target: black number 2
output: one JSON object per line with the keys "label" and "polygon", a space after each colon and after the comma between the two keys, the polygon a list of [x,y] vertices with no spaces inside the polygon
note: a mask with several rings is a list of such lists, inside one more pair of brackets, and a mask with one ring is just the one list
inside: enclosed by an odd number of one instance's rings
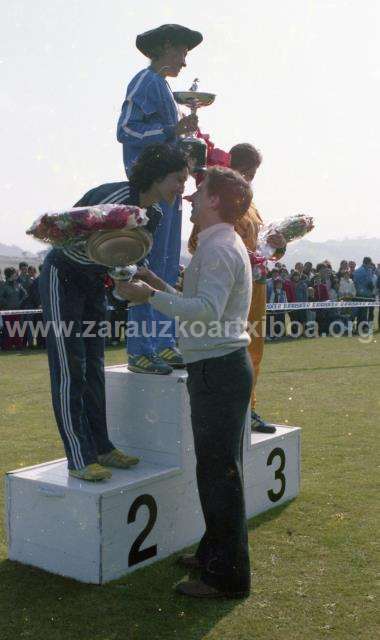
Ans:
{"label": "black number 2", "polygon": [[132,504],[128,514],[128,524],[135,522],[137,513],[140,507],[144,505],[148,507],[149,513],[149,519],[145,527],[137,537],[130,550],[128,561],[128,565],[131,566],[135,565],[157,555],[157,545],[153,545],[145,549],[141,550],[139,549],[153,528],[157,518],[157,505],[154,499],[151,495],[145,494],[138,497]]}
{"label": "black number 2", "polygon": [[279,448],[274,448],[271,452],[268,457],[267,462],[267,466],[271,466],[273,462],[274,458],[278,456],[280,459],[280,465],[275,472],[275,479],[281,481],[281,487],[279,491],[275,492],[271,489],[267,492],[269,499],[273,502],[280,500],[284,494],[286,486],[286,478],[283,472],[285,468],[286,460],[285,453],[283,449]]}

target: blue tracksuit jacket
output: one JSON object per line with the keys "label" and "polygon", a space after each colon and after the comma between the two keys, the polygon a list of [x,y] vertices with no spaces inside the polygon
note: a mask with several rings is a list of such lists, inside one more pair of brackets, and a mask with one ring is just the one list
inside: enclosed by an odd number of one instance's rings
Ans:
{"label": "blue tracksuit jacket", "polygon": [[129,84],[117,126],[117,140],[123,144],[123,158],[127,176],[135,161],[145,147],[155,143],[176,143],[175,129],[178,122],[178,110],[171,90],[166,80],[148,67],[138,73]]}

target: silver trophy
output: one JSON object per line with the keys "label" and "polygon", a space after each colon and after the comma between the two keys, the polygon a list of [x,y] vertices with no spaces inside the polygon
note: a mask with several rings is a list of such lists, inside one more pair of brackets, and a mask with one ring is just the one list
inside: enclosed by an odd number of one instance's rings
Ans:
{"label": "silver trophy", "polygon": [[[180,145],[188,157],[192,165],[192,170],[195,172],[205,170],[207,166],[207,144],[203,139],[197,138],[193,132],[188,136],[180,138]],[[195,114],[199,108],[211,105],[214,102],[216,95],[211,93],[199,92],[198,87],[199,79],[196,78],[188,91],[173,92],[175,101],[180,105],[184,105],[190,108],[192,114]]]}
{"label": "silver trophy", "polygon": [[91,235],[87,242],[87,253],[90,259],[109,268],[108,273],[115,280],[122,280],[131,281],[136,274],[137,270],[136,263],[140,263],[151,250],[153,242],[153,238],[152,234],[142,227],[137,228],[112,230],[108,231],[100,231]]}

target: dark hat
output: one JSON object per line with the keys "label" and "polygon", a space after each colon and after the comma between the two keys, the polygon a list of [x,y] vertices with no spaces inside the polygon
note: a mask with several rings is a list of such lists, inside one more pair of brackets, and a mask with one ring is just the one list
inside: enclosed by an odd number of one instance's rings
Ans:
{"label": "dark hat", "polygon": [[138,50],[148,57],[151,58],[156,48],[167,41],[174,45],[185,45],[189,51],[202,42],[203,38],[201,33],[179,25],[173,24],[166,24],[159,27],[141,34],[136,37],[136,46]]}

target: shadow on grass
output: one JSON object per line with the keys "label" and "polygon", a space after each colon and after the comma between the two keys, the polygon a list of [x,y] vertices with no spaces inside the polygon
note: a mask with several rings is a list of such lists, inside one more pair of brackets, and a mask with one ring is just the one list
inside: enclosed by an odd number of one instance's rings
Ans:
{"label": "shadow on grass", "polygon": [[[187,570],[175,563],[179,553],[103,586],[84,584],[8,560],[0,563],[0,599],[3,612],[0,622],[0,635],[3,640],[24,636],[36,640],[44,637],[53,640],[65,637],[81,640],[120,640],[132,639],[151,640],[166,640],[177,637],[183,640],[199,640],[245,601],[237,600],[199,600],[186,598],[174,592],[173,587],[187,575]],[[279,517],[292,501],[249,520],[250,531]],[[196,573],[189,576],[195,579]]]}
{"label": "shadow on grass", "polygon": [[0,635],[3,640],[8,640],[25,636],[33,640],[67,638],[81,640],[117,640],[138,639],[145,640],[177,638],[184,640],[199,640],[233,609],[241,604],[240,600],[212,601],[188,599],[174,592],[172,587],[185,576],[187,571],[175,564],[175,558],[171,557],[114,582],[101,586],[83,584],[10,561],[0,563],[0,593],[2,613],[0,624]]}
{"label": "shadow on grass", "polygon": [[278,518],[297,498],[292,498],[286,502],[263,513],[252,518],[248,522],[248,527],[249,531],[253,531],[258,528],[263,524],[268,523]]}

